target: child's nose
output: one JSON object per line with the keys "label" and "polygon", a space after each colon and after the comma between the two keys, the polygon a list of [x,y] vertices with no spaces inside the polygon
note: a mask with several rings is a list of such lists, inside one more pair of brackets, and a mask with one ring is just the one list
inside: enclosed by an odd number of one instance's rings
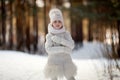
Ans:
{"label": "child's nose", "polygon": [[58,24],[59,24],[59,21],[55,22]]}

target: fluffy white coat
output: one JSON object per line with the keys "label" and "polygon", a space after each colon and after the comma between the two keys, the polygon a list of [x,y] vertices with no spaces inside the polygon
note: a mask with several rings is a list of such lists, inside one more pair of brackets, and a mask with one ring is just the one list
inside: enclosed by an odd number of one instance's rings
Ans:
{"label": "fluffy white coat", "polygon": [[77,68],[76,67],[72,61],[72,59],[70,55],[72,52],[73,47],[74,49],[74,42],[72,38],[71,37],[70,33],[66,31],[63,28],[63,30],[59,32],[59,30],[56,34],[55,32],[51,25],[49,23],[48,29],[49,27],[48,31],[49,30],[47,35],[46,36],[45,48],[48,54],[48,61],[45,67],[45,74],[46,78],[50,78],[61,77],[65,76],[67,78],[71,78],[69,77],[75,76]]}

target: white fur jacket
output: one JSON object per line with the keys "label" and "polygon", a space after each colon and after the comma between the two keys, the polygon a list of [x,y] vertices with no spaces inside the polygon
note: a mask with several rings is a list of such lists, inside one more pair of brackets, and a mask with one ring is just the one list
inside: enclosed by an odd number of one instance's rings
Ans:
{"label": "white fur jacket", "polygon": [[46,51],[48,54],[49,55],[62,53],[69,54],[71,53],[73,48],[74,48],[74,42],[69,32],[65,31],[65,30],[64,26],[61,30],[56,31],[58,30],[53,29],[53,28],[50,24],[48,27],[48,34],[46,36],[46,40],[45,47]]}

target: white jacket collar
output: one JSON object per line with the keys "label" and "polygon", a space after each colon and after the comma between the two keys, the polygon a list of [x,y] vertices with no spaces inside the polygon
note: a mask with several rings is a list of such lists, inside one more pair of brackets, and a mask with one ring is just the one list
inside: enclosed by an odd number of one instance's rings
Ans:
{"label": "white jacket collar", "polygon": [[59,30],[54,29],[51,24],[48,24],[48,33],[58,34],[61,33],[65,32],[65,27],[64,27]]}

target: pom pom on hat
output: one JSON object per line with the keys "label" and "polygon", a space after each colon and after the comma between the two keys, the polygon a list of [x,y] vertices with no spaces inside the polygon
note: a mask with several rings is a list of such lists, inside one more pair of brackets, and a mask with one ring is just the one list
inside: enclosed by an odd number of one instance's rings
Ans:
{"label": "pom pom on hat", "polygon": [[52,21],[59,20],[62,22],[63,26],[64,25],[62,13],[59,9],[55,8],[53,9],[51,9],[49,13],[50,21],[51,24],[54,22]]}

